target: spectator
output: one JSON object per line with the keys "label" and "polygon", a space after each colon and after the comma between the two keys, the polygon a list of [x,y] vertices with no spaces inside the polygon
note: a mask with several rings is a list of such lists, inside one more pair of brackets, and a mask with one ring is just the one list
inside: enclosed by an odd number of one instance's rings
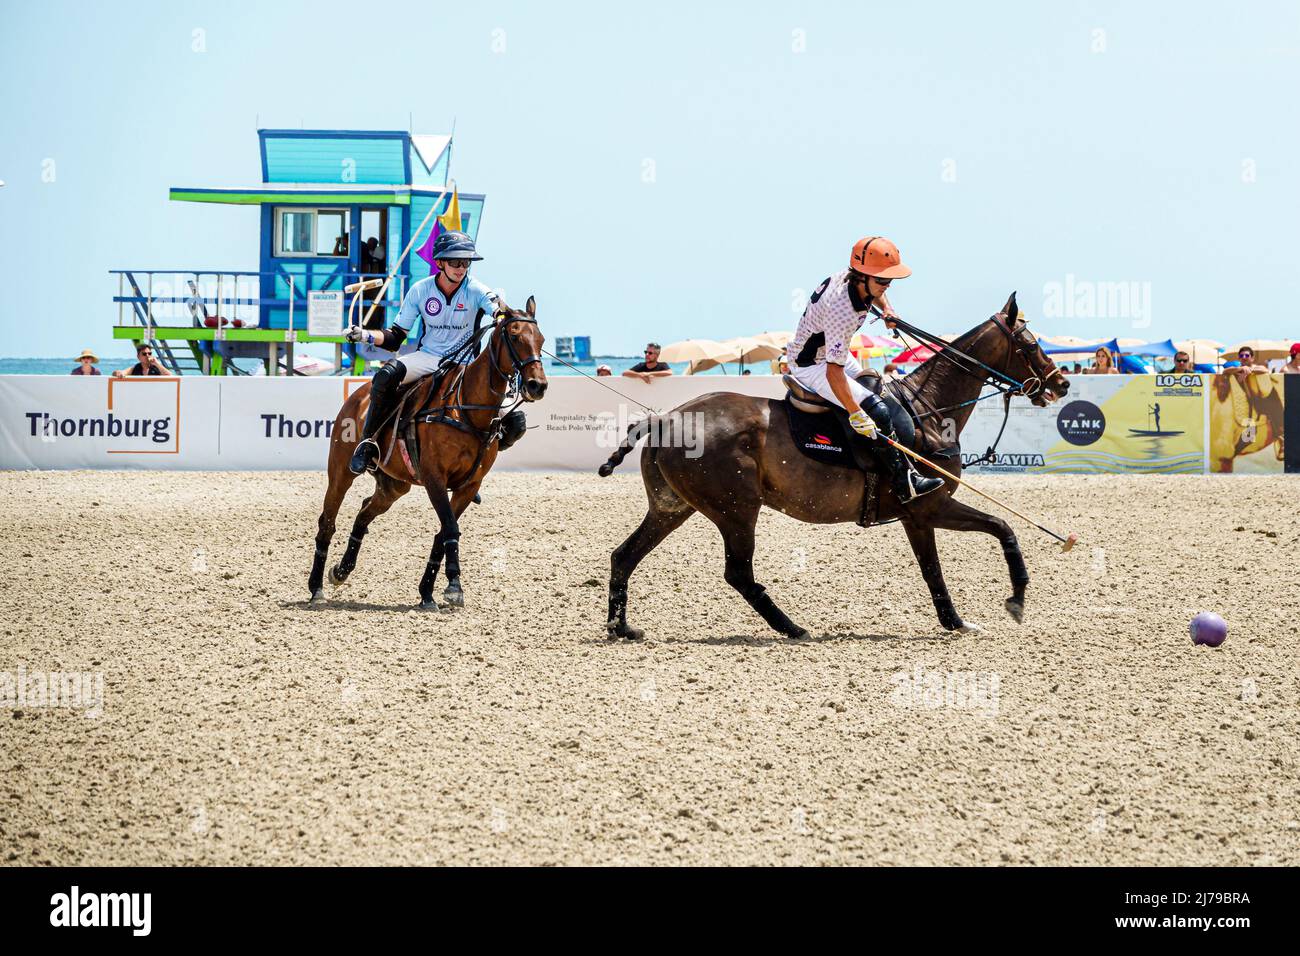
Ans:
{"label": "spectator", "polygon": [[647,383],[651,383],[654,378],[671,376],[674,372],[666,365],[658,361],[661,350],[661,346],[657,343],[652,342],[647,344],[644,353],[644,361],[625,371],[622,376],[627,377],[639,378]]}
{"label": "spectator", "polygon": [[612,370],[610,366],[606,364],[602,364],[597,367],[596,372],[596,377],[605,377],[612,376]]}
{"label": "spectator", "polygon": [[1082,370],[1083,371],[1081,362],[1076,361],[1073,366],[1073,374],[1082,374]]}
{"label": "spectator", "polygon": [[113,377],[118,378],[129,376],[167,376],[172,375],[161,364],[153,353],[152,347],[146,343],[142,342],[137,346],[137,363],[129,369],[118,370],[113,372]]}
{"label": "spectator", "polygon": [[337,256],[348,256],[348,237],[345,232],[336,239],[332,255]]}
{"label": "spectator", "polygon": [[1256,364],[1253,349],[1248,346],[1242,346],[1238,352],[1238,358],[1239,364],[1235,366],[1225,366],[1224,371],[1238,376],[1243,382],[1246,375],[1260,373],[1267,373],[1269,370],[1267,366],[1262,364]]}
{"label": "spectator", "polygon": [[71,371],[71,375],[83,375],[98,376],[102,374],[99,369],[93,367],[98,363],[98,359],[91,350],[85,349],[78,358],[79,365]]}
{"label": "spectator", "polygon": [[778,364],[778,370],[779,374],[784,375],[789,374],[790,370],[788,360],[782,356]]}
{"label": "spectator", "polygon": [[744,369],[740,372],[742,376],[747,376],[752,374],[750,369]]}
{"label": "spectator", "polygon": [[1091,368],[1084,371],[1083,374],[1091,374],[1095,375],[1104,374],[1118,374],[1118,370],[1114,364],[1114,360],[1109,351],[1104,347],[1100,347],[1095,351],[1094,364]]}
{"label": "spectator", "polygon": [[1293,374],[1300,374],[1300,342],[1296,342],[1291,345],[1289,352],[1289,360],[1282,368],[1282,373]]}
{"label": "spectator", "polygon": [[1190,374],[1195,372],[1189,355],[1184,351],[1178,351],[1174,359],[1174,364],[1170,374]]}

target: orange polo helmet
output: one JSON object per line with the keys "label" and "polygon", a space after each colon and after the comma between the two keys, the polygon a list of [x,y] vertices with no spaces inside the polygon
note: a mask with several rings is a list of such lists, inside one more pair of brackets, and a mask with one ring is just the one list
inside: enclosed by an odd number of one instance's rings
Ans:
{"label": "orange polo helmet", "polygon": [[850,262],[850,269],[855,272],[869,276],[891,279],[903,278],[911,275],[912,270],[901,262],[901,257],[895,243],[883,237],[869,237],[859,240],[853,247]]}

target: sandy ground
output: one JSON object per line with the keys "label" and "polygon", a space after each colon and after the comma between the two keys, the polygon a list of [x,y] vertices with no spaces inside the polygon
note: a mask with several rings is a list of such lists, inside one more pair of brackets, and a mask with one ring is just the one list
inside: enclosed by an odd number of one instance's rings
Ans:
{"label": "sandy ground", "polygon": [[[815,638],[798,644],[775,637],[722,580],[722,546],[713,526],[696,516],[644,562],[632,583],[631,623],[648,629],[645,643],[607,642],[603,629],[608,556],[644,513],[640,480],[634,468],[616,477],[493,475],[463,525],[467,609],[432,616],[411,610],[435,521],[423,493],[411,494],[374,525],[352,582],[321,610],[304,604],[322,474],[1,473],[3,672],[100,672],[106,689],[98,718],[74,707],[5,705],[0,711],[0,863],[23,864],[529,863],[1290,864],[1300,863],[1300,703],[1296,479],[1224,477],[990,478],[983,485],[1085,540],[1066,556],[1031,529],[1021,534],[1033,580],[1026,623],[1016,626],[1001,611],[1009,587],[1000,551],[989,537],[940,532],[949,583],[961,612],[988,628],[982,636],[943,637],[901,530],[806,526],[769,511],[760,522],[757,577]],[[1218,650],[1191,646],[1186,621],[1203,607],[1223,612],[1233,632]],[[337,556],[366,482],[358,482],[343,509]]]}

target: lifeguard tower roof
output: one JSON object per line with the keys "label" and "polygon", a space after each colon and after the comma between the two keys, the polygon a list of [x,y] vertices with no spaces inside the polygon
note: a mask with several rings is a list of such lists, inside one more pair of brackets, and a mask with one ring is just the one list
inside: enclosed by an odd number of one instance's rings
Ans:
{"label": "lifeguard tower roof", "polygon": [[[303,297],[311,290],[337,289],[362,277],[386,274],[388,262],[404,249],[434,203],[441,215],[450,204],[449,177],[453,141],[451,136],[393,131],[258,129],[262,182],[252,186],[177,186],[169,189],[172,201],[261,206],[260,263],[262,309],[258,324],[264,328],[287,328],[290,312],[275,303]],[[384,305],[389,312],[411,282],[429,275],[429,265],[414,254],[406,258]],[[459,192],[461,229],[477,240],[485,195]]]}

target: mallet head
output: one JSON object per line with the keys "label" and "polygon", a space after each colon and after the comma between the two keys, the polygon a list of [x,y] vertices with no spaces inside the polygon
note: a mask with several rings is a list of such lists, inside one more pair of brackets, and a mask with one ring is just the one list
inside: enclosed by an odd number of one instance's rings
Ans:
{"label": "mallet head", "polygon": [[1063,553],[1069,552],[1074,547],[1078,540],[1078,535],[1075,533],[1070,533],[1065,541],[1062,542],[1061,549]]}

